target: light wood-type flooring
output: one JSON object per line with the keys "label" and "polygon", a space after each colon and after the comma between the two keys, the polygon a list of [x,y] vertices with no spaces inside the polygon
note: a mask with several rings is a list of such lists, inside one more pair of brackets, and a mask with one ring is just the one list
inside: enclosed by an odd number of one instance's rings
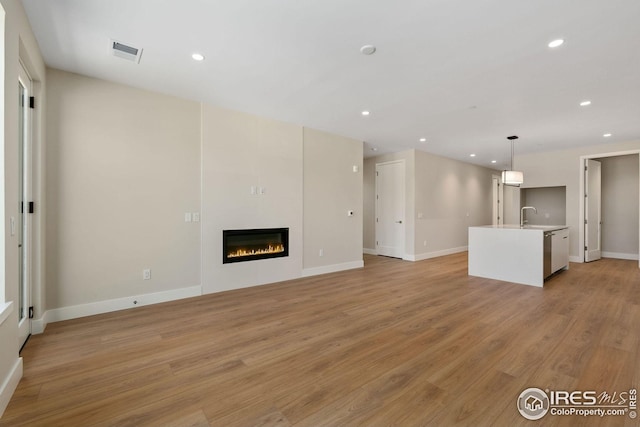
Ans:
{"label": "light wood-type flooring", "polygon": [[334,426],[638,426],[629,416],[596,418],[545,416],[541,421],[527,421],[516,408],[517,396],[526,388],[620,392],[640,387],[640,272],[637,261],[604,259],[590,264],[571,264],[570,270],[552,277],[543,289],[467,276],[467,253],[414,262],[365,255],[365,268],[234,291],[50,324],[44,334],[33,336],[23,350],[25,374],[1,421],[0,426]]}

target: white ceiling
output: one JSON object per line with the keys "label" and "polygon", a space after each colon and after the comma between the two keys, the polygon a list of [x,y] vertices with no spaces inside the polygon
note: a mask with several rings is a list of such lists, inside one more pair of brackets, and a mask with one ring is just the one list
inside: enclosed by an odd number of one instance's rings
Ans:
{"label": "white ceiling", "polygon": [[[244,0],[22,0],[48,66],[295,123],[366,141],[365,156],[414,148],[473,163],[499,168],[508,166],[510,149],[506,136],[517,134],[516,154],[640,139],[640,0]],[[110,55],[110,38],[144,49],[139,65]],[[361,55],[360,46],[373,43],[378,51],[372,56]],[[552,50],[547,44],[558,37],[566,40],[563,46]],[[191,59],[192,52],[201,52],[207,59],[199,63]],[[593,101],[589,107],[578,106],[584,99]],[[370,116],[362,117],[362,110],[370,110]]]}

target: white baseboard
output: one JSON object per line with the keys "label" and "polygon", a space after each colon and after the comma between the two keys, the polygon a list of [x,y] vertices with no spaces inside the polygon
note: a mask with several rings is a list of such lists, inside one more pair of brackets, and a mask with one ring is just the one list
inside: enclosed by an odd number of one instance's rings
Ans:
{"label": "white baseboard", "polygon": [[48,323],[110,312],[176,300],[198,296],[202,295],[202,286],[194,286],[192,287],[175,289],[167,291],[139,295],[73,306],[58,308],[46,311],[41,319],[36,319],[32,321],[32,334],[42,333]]}
{"label": "white baseboard", "polygon": [[330,273],[364,267],[364,263],[363,259],[358,261],[348,262],[346,263],[336,264],[318,267],[303,269],[302,273],[302,277],[308,277],[317,275]]}
{"label": "white baseboard", "polygon": [[363,247],[363,252],[364,254],[373,255],[377,255],[377,251],[376,249],[364,248]]}
{"label": "white baseboard", "polygon": [[570,256],[569,259],[570,262],[579,263],[583,263],[584,261],[583,259],[578,256]]}
{"label": "white baseboard", "polygon": [[627,260],[639,260],[639,258],[638,254],[621,253],[613,252],[604,252],[604,250],[601,254],[603,258],[611,258]]}
{"label": "white baseboard", "polygon": [[468,246],[459,247],[453,248],[437,251],[412,255],[407,255],[402,259],[410,261],[419,261],[453,254],[468,251]]}
{"label": "white baseboard", "polygon": [[4,380],[0,386],[0,419],[9,403],[11,398],[17,387],[19,382],[23,375],[23,359],[20,357],[18,357],[13,367]]}

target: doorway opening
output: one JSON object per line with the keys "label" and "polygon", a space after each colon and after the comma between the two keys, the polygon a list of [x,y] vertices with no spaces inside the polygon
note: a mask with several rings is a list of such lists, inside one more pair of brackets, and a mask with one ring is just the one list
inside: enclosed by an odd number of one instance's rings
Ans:
{"label": "doorway opening", "polygon": [[[640,266],[640,199],[640,150],[589,155],[580,157],[580,196],[579,239],[579,261],[586,262],[598,259],[598,255],[605,257],[638,260]],[[590,167],[596,174],[589,174]],[[599,178],[601,182],[594,182]],[[600,253],[593,253],[597,249]],[[591,191],[595,188],[596,192]]]}

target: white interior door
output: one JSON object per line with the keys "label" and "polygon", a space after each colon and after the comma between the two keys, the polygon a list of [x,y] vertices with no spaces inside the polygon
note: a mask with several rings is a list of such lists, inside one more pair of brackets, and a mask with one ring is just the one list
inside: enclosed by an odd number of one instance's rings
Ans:
{"label": "white interior door", "polygon": [[31,175],[32,171],[31,154],[31,106],[30,101],[32,86],[31,80],[24,68],[20,65],[18,82],[19,96],[19,133],[18,148],[19,162],[18,203],[19,213],[17,225],[12,217],[11,224],[11,234],[17,234],[19,250],[19,281],[18,332],[21,347],[25,343],[31,332],[30,310],[31,304],[31,217],[30,213],[31,189],[32,180]]}
{"label": "white interior door", "polygon": [[585,170],[585,262],[595,261],[601,258],[601,163],[595,160],[587,159]]}
{"label": "white interior door", "polygon": [[379,255],[401,258],[404,256],[405,234],[405,162],[391,162],[376,165],[376,248]]}

